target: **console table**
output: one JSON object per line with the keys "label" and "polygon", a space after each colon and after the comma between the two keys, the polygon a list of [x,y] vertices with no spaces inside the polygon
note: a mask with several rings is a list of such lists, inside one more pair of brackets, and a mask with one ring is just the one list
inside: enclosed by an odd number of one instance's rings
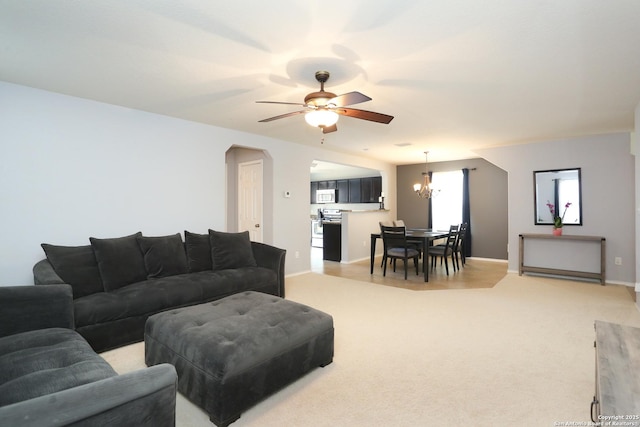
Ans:
{"label": "console table", "polygon": [[[593,236],[565,235],[557,236],[550,234],[519,234],[519,276],[527,272],[547,274],[554,274],[564,276],[570,276],[583,278],[598,279],[603,286],[605,282],[606,240],[603,236]],[[524,251],[525,247],[524,243],[525,239],[546,239],[556,241],[568,240],[600,243],[600,271],[599,273],[541,267],[528,266],[524,265]]]}
{"label": "console table", "polygon": [[[596,320],[594,325],[596,338],[594,343],[596,355],[596,362],[595,394],[591,406],[591,417],[593,422],[602,423],[602,425],[640,425],[640,358],[637,353],[640,348],[640,328],[632,327]],[[613,421],[618,423],[605,424],[608,421]]]}

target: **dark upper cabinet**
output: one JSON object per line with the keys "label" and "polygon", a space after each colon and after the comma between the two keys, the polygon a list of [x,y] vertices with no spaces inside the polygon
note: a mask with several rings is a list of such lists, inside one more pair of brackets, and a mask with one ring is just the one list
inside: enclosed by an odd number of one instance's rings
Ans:
{"label": "dark upper cabinet", "polygon": [[361,178],[361,203],[372,203],[377,202],[382,190],[382,182],[381,177],[372,177],[368,178]]}
{"label": "dark upper cabinet", "polygon": [[371,178],[365,178],[361,179],[361,203],[367,203],[372,202],[371,198],[373,193],[373,189],[372,180]]}
{"label": "dark upper cabinet", "polygon": [[323,181],[318,181],[318,189],[336,189],[337,181],[335,180],[327,180]]}
{"label": "dark upper cabinet", "polygon": [[345,180],[337,180],[337,202],[340,203],[350,203],[351,201],[349,193],[349,184],[348,180],[344,179]]}
{"label": "dark upper cabinet", "polygon": [[349,199],[350,203],[361,203],[361,181],[358,177],[358,179],[348,179],[349,193]]}
{"label": "dark upper cabinet", "polygon": [[382,191],[382,178],[380,177],[373,177],[372,180],[372,202],[378,202]]}
{"label": "dark upper cabinet", "polygon": [[319,189],[337,189],[337,203],[377,203],[382,190],[382,177],[369,177],[367,178],[360,178],[318,181],[311,182],[311,203],[316,203],[316,191]]}
{"label": "dark upper cabinet", "polygon": [[315,204],[316,202],[316,195],[318,188],[318,182],[311,182],[310,201],[311,204]]}

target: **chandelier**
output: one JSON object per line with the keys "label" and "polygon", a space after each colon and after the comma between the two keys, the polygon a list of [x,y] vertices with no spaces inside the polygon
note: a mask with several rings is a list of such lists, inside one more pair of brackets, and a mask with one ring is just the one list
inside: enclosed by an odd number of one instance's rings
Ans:
{"label": "chandelier", "polygon": [[422,173],[423,177],[423,184],[418,183],[414,184],[413,188],[417,195],[421,198],[428,199],[434,197],[439,191],[432,188],[430,179],[429,175],[428,164],[428,151],[425,151],[425,172]]}

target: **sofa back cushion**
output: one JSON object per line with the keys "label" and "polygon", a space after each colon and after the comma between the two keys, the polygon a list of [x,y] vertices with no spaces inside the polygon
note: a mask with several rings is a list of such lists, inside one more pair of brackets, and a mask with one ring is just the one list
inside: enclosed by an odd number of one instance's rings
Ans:
{"label": "sofa back cushion", "polygon": [[90,237],[91,245],[93,248],[104,287],[107,292],[114,290],[135,282],[146,280],[147,274],[143,255],[136,238],[143,236],[141,232],[124,237],[104,239]]}
{"label": "sofa back cushion", "polygon": [[147,273],[147,278],[155,278],[164,277],[187,273],[187,260],[185,252],[185,248],[179,233],[174,235],[154,237],[141,236],[137,238],[138,243],[143,254],[145,266]]}
{"label": "sofa back cushion", "polygon": [[212,256],[211,252],[210,239],[208,234],[202,234],[192,233],[185,230],[185,243],[188,266],[188,270],[192,273],[201,271],[212,270]]}
{"label": "sofa back cushion", "polygon": [[99,292],[103,292],[104,289],[98,266],[93,249],[90,245],[70,247],[72,246],[60,246],[43,243],[41,245],[46,255],[54,270],[63,281],[72,286],[74,299]]}
{"label": "sofa back cushion", "polygon": [[257,266],[254,256],[248,231],[236,233],[222,232],[209,230],[213,270],[218,270],[231,269],[245,267],[253,267]]}

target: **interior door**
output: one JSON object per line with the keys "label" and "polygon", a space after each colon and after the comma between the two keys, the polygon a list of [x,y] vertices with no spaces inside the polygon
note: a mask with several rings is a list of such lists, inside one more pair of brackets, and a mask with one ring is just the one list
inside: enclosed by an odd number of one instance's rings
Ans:
{"label": "interior door", "polygon": [[238,164],[238,231],[242,231],[249,230],[251,241],[263,242],[263,228],[262,224],[263,218],[263,164],[262,160],[258,160]]}

